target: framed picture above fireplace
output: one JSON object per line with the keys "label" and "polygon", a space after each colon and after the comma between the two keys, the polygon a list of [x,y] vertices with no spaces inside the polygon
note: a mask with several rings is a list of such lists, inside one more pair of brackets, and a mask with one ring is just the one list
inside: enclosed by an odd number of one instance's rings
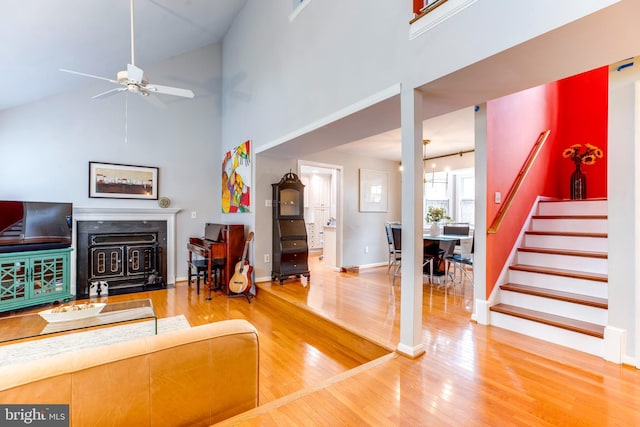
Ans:
{"label": "framed picture above fireplace", "polygon": [[93,162],[89,162],[89,197],[96,198],[112,198],[143,199],[158,200],[158,168],[154,167],[130,165],[107,163]]}

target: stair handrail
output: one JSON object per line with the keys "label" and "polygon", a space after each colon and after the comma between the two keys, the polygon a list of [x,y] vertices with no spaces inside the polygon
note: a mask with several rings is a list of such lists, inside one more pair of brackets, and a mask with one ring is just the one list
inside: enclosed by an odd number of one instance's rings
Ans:
{"label": "stair handrail", "polygon": [[497,233],[508,211],[512,204],[515,197],[523,183],[526,176],[533,165],[534,162],[543,145],[546,141],[550,133],[550,129],[545,131],[541,132],[536,142],[532,148],[525,162],[521,168],[504,201],[497,213],[491,225],[486,233],[493,234]]}

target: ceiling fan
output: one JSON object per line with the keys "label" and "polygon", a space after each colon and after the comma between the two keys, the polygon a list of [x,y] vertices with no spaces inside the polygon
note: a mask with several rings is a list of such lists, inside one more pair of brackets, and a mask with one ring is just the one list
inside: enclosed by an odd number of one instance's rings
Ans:
{"label": "ceiling fan", "polygon": [[194,94],[192,90],[159,85],[150,83],[144,74],[143,70],[135,65],[134,23],[134,0],[130,0],[131,49],[131,63],[127,65],[127,69],[118,72],[115,80],[108,78],[65,69],[60,69],[59,71],[107,81],[121,86],[104,92],[103,92],[92,97],[92,99],[104,98],[119,92],[127,91],[133,93],[137,93],[143,96],[147,96],[154,93],[164,94],[188,98],[193,98]]}

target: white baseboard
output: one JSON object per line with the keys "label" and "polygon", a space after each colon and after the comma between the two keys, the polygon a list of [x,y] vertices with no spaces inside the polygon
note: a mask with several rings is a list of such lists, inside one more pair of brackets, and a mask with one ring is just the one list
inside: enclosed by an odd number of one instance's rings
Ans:
{"label": "white baseboard", "polygon": [[397,352],[407,356],[411,358],[415,358],[421,355],[426,352],[424,345],[422,343],[412,347],[399,343],[396,349]]}
{"label": "white baseboard", "polygon": [[381,262],[379,263],[375,263],[359,265],[359,268],[362,269],[376,268],[379,267],[384,266],[386,267],[388,265],[387,262]]}
{"label": "white baseboard", "polygon": [[640,369],[640,364],[639,359],[636,358],[632,356],[626,355],[624,355],[622,360],[622,364],[637,367],[635,368]]}

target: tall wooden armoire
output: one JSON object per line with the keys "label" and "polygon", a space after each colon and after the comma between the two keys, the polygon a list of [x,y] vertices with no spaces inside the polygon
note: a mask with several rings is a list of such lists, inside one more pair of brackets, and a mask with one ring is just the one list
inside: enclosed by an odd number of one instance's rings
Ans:
{"label": "tall wooden armoire", "polygon": [[283,176],[280,182],[272,184],[273,194],[272,206],[273,210],[272,275],[272,280],[279,280],[281,285],[286,278],[293,276],[298,278],[302,276],[310,278],[310,273],[308,265],[308,241],[303,210],[304,186],[296,174],[289,172]]}

